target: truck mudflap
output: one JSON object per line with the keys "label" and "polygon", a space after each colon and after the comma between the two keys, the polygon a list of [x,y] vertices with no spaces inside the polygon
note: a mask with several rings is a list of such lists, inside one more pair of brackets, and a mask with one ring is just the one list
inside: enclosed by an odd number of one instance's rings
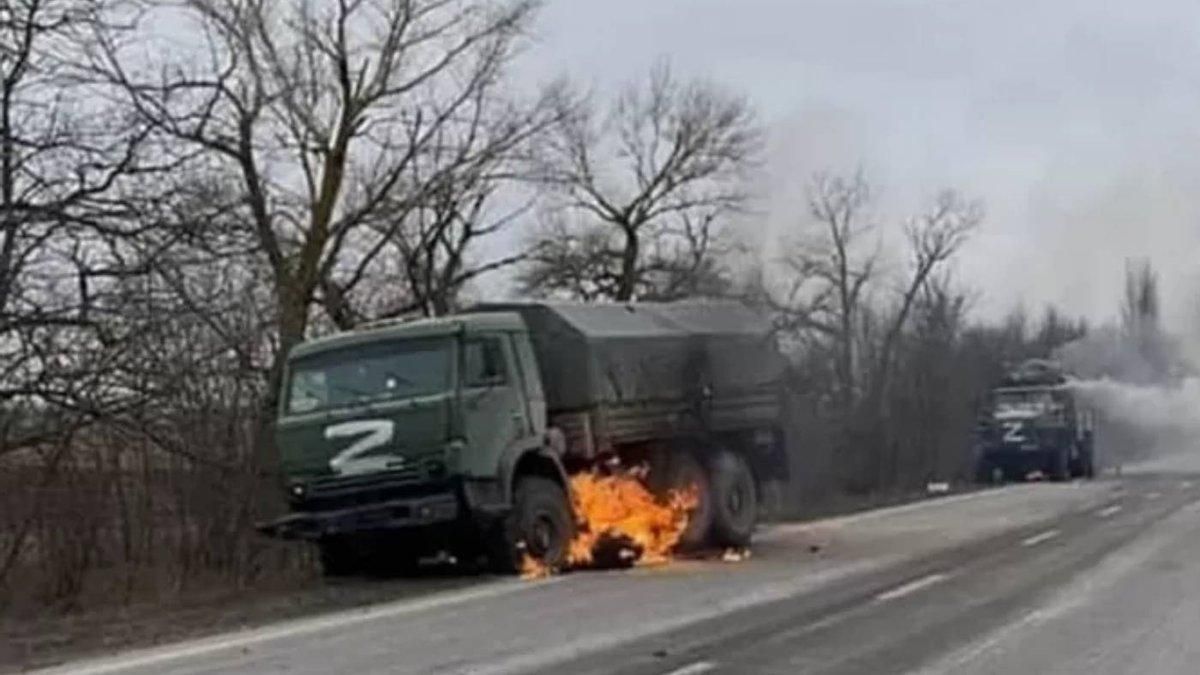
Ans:
{"label": "truck mudflap", "polygon": [[314,540],[329,536],[425,526],[453,521],[458,518],[461,511],[458,498],[452,492],[420,497],[398,499],[329,511],[297,512],[257,526],[258,531],[268,536],[286,539],[301,539]]}

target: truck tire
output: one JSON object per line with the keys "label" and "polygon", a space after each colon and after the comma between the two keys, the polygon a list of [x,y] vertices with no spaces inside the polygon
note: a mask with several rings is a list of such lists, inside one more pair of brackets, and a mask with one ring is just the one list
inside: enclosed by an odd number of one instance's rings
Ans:
{"label": "truck tire", "polygon": [[552,569],[562,569],[568,561],[569,547],[575,532],[574,517],[565,491],[555,481],[539,476],[527,476],[517,480],[512,511],[501,521],[493,537],[489,558],[492,567],[498,572],[508,574],[519,572],[526,553]]}
{"label": "truck tire", "polygon": [[1066,448],[1061,448],[1056,450],[1053,458],[1053,464],[1051,468],[1050,475],[1052,480],[1061,482],[1071,480],[1072,476],[1070,456],[1070,449]]}
{"label": "truck tire", "polygon": [[741,547],[749,544],[758,519],[758,497],[754,475],[742,455],[726,450],[720,450],[710,459],[710,473],[712,500],[712,543],[722,546]]}
{"label": "truck tire", "polygon": [[1087,448],[1082,451],[1081,456],[1082,478],[1091,479],[1095,477],[1095,463],[1094,452],[1091,448]]}
{"label": "truck tire", "polygon": [[709,543],[709,536],[713,522],[713,510],[711,480],[709,472],[691,451],[683,449],[674,449],[669,454],[666,472],[666,479],[661,487],[667,490],[684,490],[692,486],[696,488],[697,505],[689,515],[688,522],[680,538],[678,546],[682,549],[698,549]]}
{"label": "truck tire", "polygon": [[341,537],[330,537],[317,541],[320,562],[323,576],[330,578],[353,576],[360,574],[364,571],[363,557],[358,549],[352,543]]}

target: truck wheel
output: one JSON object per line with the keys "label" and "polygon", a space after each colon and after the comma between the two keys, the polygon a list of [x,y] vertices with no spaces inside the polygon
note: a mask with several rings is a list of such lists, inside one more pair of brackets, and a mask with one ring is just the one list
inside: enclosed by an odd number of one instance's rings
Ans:
{"label": "truck wheel", "polygon": [[1070,455],[1069,449],[1060,449],[1055,452],[1053,460],[1053,464],[1051,472],[1051,478],[1056,481],[1069,481],[1072,477]]}
{"label": "truck wheel", "polygon": [[353,576],[359,574],[363,571],[363,559],[357,548],[343,538],[332,537],[321,540],[317,543],[322,572],[325,577],[330,578]]}
{"label": "truck wheel", "polygon": [[567,562],[569,547],[575,531],[573,514],[565,491],[554,481],[538,476],[527,476],[519,480],[515,489],[513,509],[501,523],[489,556],[493,568],[502,573],[517,573],[526,553],[551,568],[560,570]]}
{"label": "truck wheel", "polygon": [[1086,462],[1087,464],[1086,451],[1080,444],[1073,447],[1074,459],[1070,460],[1070,476],[1072,479],[1085,477],[1087,473]]}
{"label": "truck wheel", "polygon": [[739,454],[726,450],[720,450],[713,456],[710,463],[713,523],[712,536],[714,543],[724,546],[744,546],[749,543],[758,519],[758,497],[753,473],[743,457]]}
{"label": "truck wheel", "polygon": [[1093,450],[1089,449],[1084,450],[1081,456],[1082,476],[1087,479],[1091,479],[1095,477],[1095,463]]}
{"label": "truck wheel", "polygon": [[666,474],[665,489],[670,490],[682,490],[694,487],[697,492],[697,505],[689,515],[687,525],[679,540],[679,548],[696,549],[708,543],[709,534],[713,523],[713,504],[710,474],[692,452],[686,450],[678,449],[670,452]]}

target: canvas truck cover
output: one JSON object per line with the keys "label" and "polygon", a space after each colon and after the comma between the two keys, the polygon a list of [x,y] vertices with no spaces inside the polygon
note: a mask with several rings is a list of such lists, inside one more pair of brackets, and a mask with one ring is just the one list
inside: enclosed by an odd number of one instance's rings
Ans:
{"label": "canvas truck cover", "polygon": [[548,408],[552,412],[580,410],[596,407],[619,408],[705,400],[731,403],[737,399],[771,397],[777,402],[785,363],[777,348],[767,317],[737,302],[618,304],[524,303],[483,305],[481,311],[512,311],[520,314],[528,327],[538,360]]}

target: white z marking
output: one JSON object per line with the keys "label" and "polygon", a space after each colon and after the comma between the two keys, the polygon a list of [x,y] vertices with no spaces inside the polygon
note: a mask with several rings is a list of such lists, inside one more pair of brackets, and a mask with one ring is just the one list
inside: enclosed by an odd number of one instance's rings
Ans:
{"label": "white z marking", "polygon": [[1026,439],[1023,433],[1024,425],[1023,421],[1006,421],[1002,425],[1006,430],[1003,436],[1003,440],[1008,443],[1023,443]]}
{"label": "white z marking", "polygon": [[329,464],[334,472],[340,474],[374,470],[385,468],[387,462],[396,463],[396,458],[382,457],[362,458],[363,454],[383,446],[391,442],[394,436],[394,422],[390,420],[356,420],[326,427],[323,434],[326,439],[342,438],[363,435],[330,460]]}

